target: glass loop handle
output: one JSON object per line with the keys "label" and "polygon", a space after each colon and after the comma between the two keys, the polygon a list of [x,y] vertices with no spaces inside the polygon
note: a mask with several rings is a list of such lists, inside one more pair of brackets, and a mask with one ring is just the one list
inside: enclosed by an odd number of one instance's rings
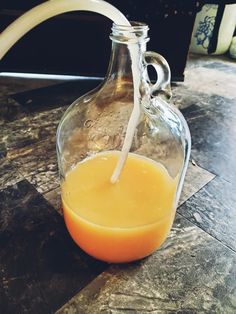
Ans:
{"label": "glass loop handle", "polygon": [[[152,51],[148,51],[143,53],[143,60],[146,71],[148,81],[151,95],[155,97],[156,96],[164,96],[169,101],[172,96],[172,94],[170,84],[171,72],[168,64],[164,57],[157,53]],[[156,71],[157,75],[157,79],[155,83],[153,85],[148,75],[147,68],[149,65],[153,66]]]}

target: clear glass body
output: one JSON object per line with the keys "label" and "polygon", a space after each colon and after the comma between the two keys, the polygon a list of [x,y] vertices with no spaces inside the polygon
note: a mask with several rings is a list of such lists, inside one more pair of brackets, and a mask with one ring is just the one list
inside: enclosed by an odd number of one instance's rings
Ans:
{"label": "clear glass body", "polygon": [[[176,187],[171,218],[164,235],[161,239],[145,249],[130,255],[123,252],[122,249],[132,237],[131,247],[135,247],[134,243],[149,241],[143,234],[136,238],[130,236],[133,226],[126,225],[125,229],[129,236],[117,235],[117,230],[124,227],[117,225],[113,226],[114,232],[116,232],[115,239],[110,226],[105,225],[97,226],[105,229],[106,237],[100,237],[99,244],[94,240],[99,238],[95,231],[81,232],[81,224],[76,225],[76,219],[81,218],[74,208],[69,208],[74,212],[70,218],[64,202],[64,214],[67,227],[73,239],[88,253],[96,258],[112,262],[125,262],[141,258],[150,254],[163,243],[171,227],[181,191],[190,153],[190,136],[188,127],[181,113],[167,101],[170,95],[170,74],[168,64],[160,55],[152,52],[146,52],[148,26],[140,24],[136,24],[131,27],[125,27],[114,25],[111,33],[112,45],[111,57],[107,75],[103,83],[95,89],[78,99],[68,108],[59,125],[57,135],[57,151],[62,190],[62,201],[64,196],[68,198],[70,193],[64,188],[68,173],[79,163],[96,154],[109,151],[121,151],[129,118],[133,108],[134,86],[131,66],[130,45],[136,45],[137,57],[139,61],[140,77],[140,106],[141,112],[130,151],[131,152],[148,158],[164,167],[169,175],[176,183]],[[147,69],[150,64],[156,69],[158,78],[155,84],[150,83]],[[110,256],[103,252],[99,254],[93,246],[99,247],[106,246],[105,251],[111,251],[116,244],[122,246]],[[85,244],[80,241],[80,234],[90,242]],[[154,232],[151,237],[159,237]],[[78,181],[77,185],[83,185],[83,182]],[[145,223],[136,227],[145,227]],[[153,226],[156,222],[150,221]],[[97,223],[90,221],[92,225]],[[157,225],[153,227],[158,229]]]}

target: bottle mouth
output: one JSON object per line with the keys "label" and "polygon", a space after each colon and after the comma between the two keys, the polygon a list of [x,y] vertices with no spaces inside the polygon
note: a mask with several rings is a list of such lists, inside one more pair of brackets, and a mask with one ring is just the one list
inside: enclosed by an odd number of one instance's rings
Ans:
{"label": "bottle mouth", "polygon": [[149,30],[149,26],[146,24],[142,22],[134,21],[130,21],[130,24],[132,25],[120,25],[113,23],[112,27],[112,31],[113,29],[116,30],[130,31],[134,30],[132,31],[146,31],[144,30],[148,31]]}
{"label": "bottle mouth", "polygon": [[110,36],[111,40],[116,42],[123,43],[135,43],[144,42],[144,43],[149,41],[148,33],[149,27],[147,24],[140,22],[135,21],[131,21],[130,24],[132,25],[118,25],[114,23],[113,22],[112,28],[112,32]]}

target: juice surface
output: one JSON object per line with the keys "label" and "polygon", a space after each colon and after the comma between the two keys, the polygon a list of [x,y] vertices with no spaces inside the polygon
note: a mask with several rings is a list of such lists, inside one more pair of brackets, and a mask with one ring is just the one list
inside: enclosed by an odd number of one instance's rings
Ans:
{"label": "juice surface", "polygon": [[120,152],[106,152],[98,154],[79,163],[68,173],[62,186],[62,198],[65,222],[72,237],[79,246],[89,254],[99,259],[111,262],[126,262],[142,258],[150,254],[161,245],[166,238],[171,227],[175,213],[174,204],[177,180],[172,179],[162,165],[144,157],[130,153],[119,179],[115,184],[110,183],[111,176],[119,157]]}

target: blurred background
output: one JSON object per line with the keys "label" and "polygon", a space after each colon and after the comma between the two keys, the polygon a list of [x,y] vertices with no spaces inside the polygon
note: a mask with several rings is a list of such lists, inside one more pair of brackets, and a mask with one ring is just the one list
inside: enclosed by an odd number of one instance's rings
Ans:
{"label": "blurred background", "polygon": [[[146,1],[126,0],[107,0],[125,14],[128,19],[147,23],[150,28],[149,35],[152,40],[148,44],[148,50],[153,50],[163,55],[167,60],[171,69],[173,81],[184,81],[184,71],[189,51],[202,54],[227,54],[236,58],[236,43],[233,39],[236,21],[236,1],[213,0],[150,0]],[[8,53],[0,64],[0,72],[16,72],[50,74],[58,74],[101,77],[105,75],[109,60],[111,42],[109,36],[112,22],[100,15],[86,12],[74,12],[55,17],[43,23],[24,36]],[[5,29],[8,25],[26,11],[45,1],[39,0],[1,0],[0,7],[0,32]]]}

